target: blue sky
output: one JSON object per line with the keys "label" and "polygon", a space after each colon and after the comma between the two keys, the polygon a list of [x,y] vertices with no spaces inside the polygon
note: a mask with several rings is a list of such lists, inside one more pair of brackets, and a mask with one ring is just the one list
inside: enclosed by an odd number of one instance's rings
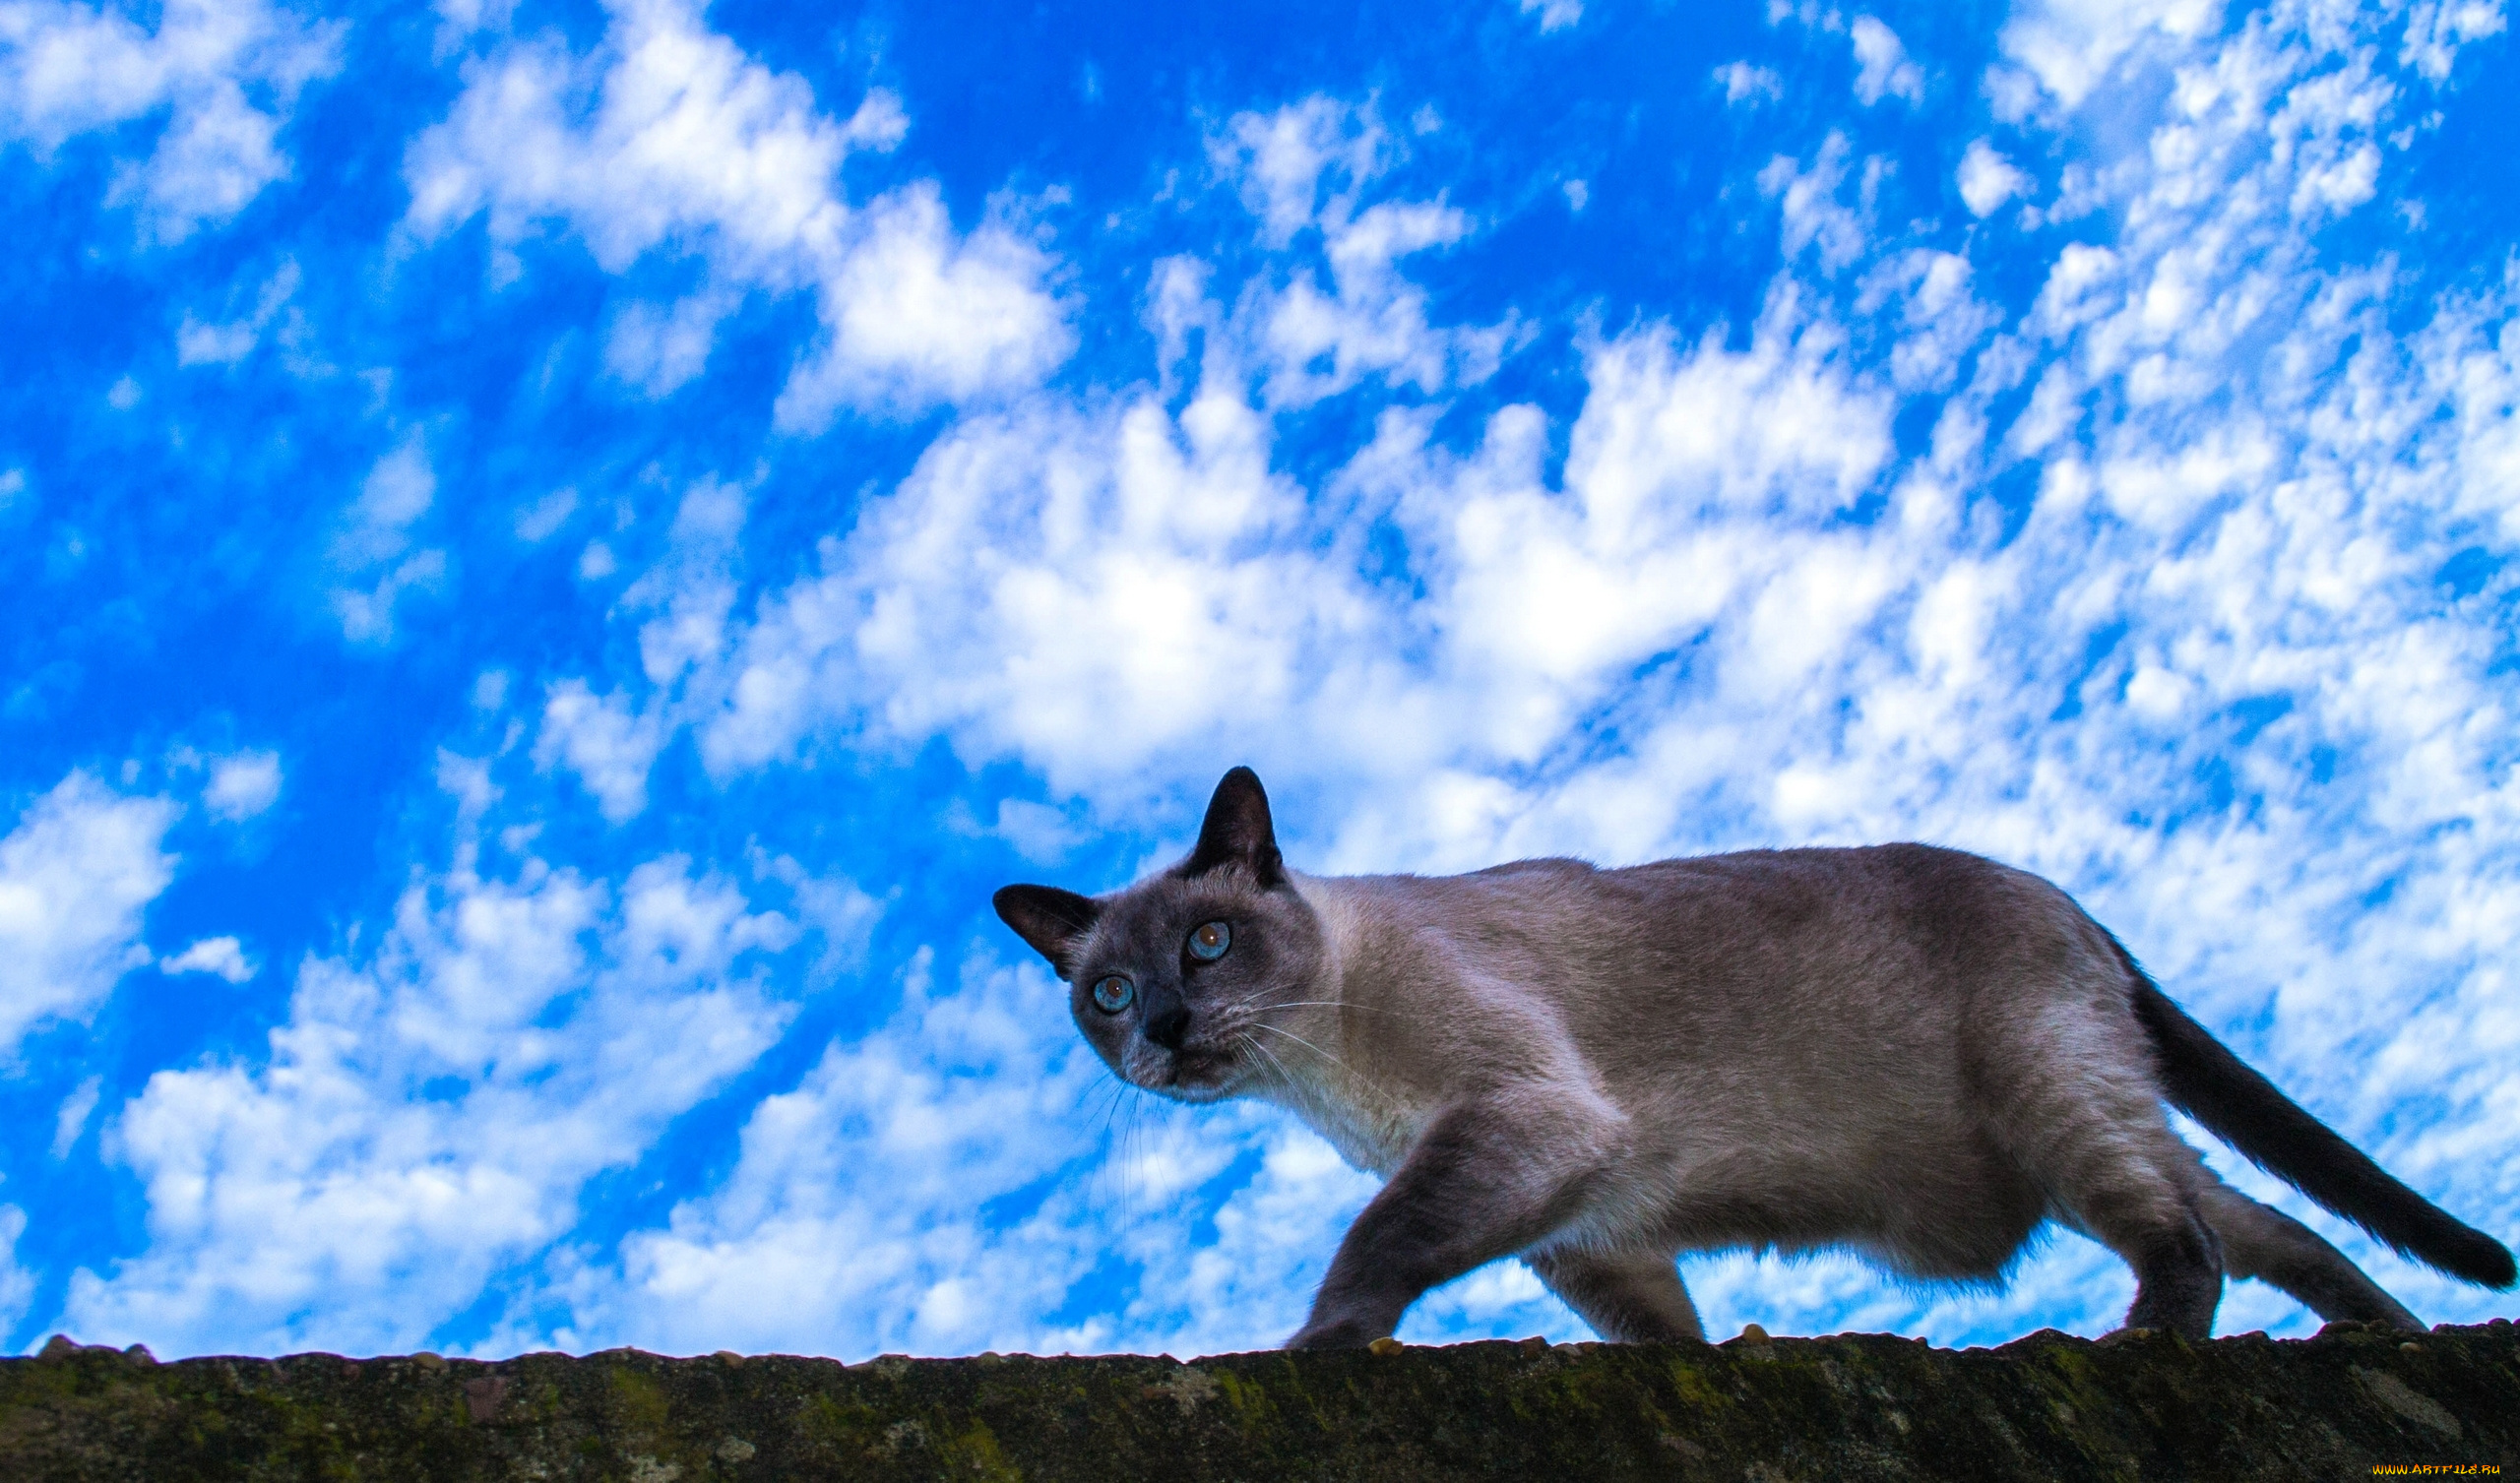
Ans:
{"label": "blue sky", "polygon": [[[595,1349],[1216,1352],[1283,1339],[1370,1181],[1266,1108],[1170,1109],[1120,1090],[1074,1035],[1059,990],[985,905],[1013,879],[1107,890],[1183,848],[1223,769],[1256,766],[1298,868],[1448,870],[1548,852],[1617,863],[1738,846],[1930,838],[2039,869],[2077,895],[2235,1047],[2417,1187],[2489,1232],[2520,1234],[2520,69],[2499,0],[2218,7],[2203,0],[1697,8],[1586,0],[1281,7],[599,5],[472,0],[322,12],[262,0],[0,1],[0,1329],[13,1349],[56,1331],[161,1352]],[[1956,1343],[2112,1326],[2132,1287],[2113,1258],[2060,1234],[1999,1293],[1903,1288],[1849,1258],[1684,1263],[1712,1330],[1897,1329]],[[1411,1340],[1585,1330],[1510,1262],[1430,1295],[1402,1329]],[[2389,1255],[2214,1148],[2218,1168],[2328,1232],[2428,1321],[2520,1312]],[[2301,1333],[2315,1321],[2265,1288],[2236,1287],[2220,1327]]]}

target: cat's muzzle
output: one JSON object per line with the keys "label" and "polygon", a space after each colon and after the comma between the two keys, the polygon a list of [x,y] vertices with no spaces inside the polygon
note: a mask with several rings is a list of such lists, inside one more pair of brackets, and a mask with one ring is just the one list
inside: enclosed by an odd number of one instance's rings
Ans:
{"label": "cat's muzzle", "polygon": [[1238,1057],[1230,1046],[1216,1046],[1192,1042],[1167,1052],[1149,1046],[1141,1046],[1142,1055],[1132,1055],[1131,1080],[1143,1088],[1184,1102],[1210,1102],[1231,1096],[1239,1083],[1241,1068]]}

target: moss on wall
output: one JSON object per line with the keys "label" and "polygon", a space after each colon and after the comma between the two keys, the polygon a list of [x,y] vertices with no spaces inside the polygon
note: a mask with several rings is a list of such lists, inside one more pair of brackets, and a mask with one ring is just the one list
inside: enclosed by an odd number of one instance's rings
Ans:
{"label": "moss on wall", "polygon": [[853,1366],[790,1357],[668,1359],[629,1350],[483,1363],[435,1357],[155,1360],[57,1340],[38,1358],[0,1361],[0,1476],[32,1483],[225,1480],[620,1480],[624,1483],[846,1479],[1373,1480],[1555,1476],[1678,1479],[2362,1479],[2381,1464],[2520,1466],[2520,1330],[2502,1323],[2415,1336],[2340,1325],[2299,1343],[2245,1336],[2193,1345],[2164,1334],[2096,1343],[2046,1332],[1994,1350],[1948,1351],[1890,1336],[1738,1340],[1717,1347],[1486,1343],[1376,1353],[1229,1355],[1183,1364],[1153,1358],[878,1360]]}

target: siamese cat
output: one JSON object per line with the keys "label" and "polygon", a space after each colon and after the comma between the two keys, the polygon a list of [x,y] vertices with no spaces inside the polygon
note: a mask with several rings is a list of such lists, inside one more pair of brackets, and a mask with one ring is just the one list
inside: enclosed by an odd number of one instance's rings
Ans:
{"label": "siamese cat", "polygon": [[1456,877],[1304,877],[1283,864],[1260,780],[1237,767],[1217,787],[1194,850],[1176,866],[1102,897],[1021,884],[995,893],[996,912],[1069,983],[1078,1027],[1125,1082],[1188,1103],[1257,1095],[1289,1108],[1385,1185],[1347,1233],[1292,1347],[1356,1346],[1388,1335],[1421,1293],[1495,1259],[1516,1254],[1606,1339],[1652,1342],[1704,1336],[1674,1264],[1680,1251],[1854,1246],[1906,1277],[1997,1280],[2043,1221],[2054,1219],[2107,1245],[2132,1267],[2139,1287],[2125,1326],[2207,1337],[2227,1273],[2269,1281],[2326,1318],[2422,1328],[2412,1314],[2310,1229],[2224,1185],[2168,1124],[2164,1103],[2179,1107],[2256,1163],[2402,1253],[2488,1288],[2514,1284],[2511,1253],[2400,1184],[2245,1065],[2163,995],[2115,939],[2048,882],[1974,855],[1920,844],[1748,852],[1603,870],[1569,858],[1522,861]]}

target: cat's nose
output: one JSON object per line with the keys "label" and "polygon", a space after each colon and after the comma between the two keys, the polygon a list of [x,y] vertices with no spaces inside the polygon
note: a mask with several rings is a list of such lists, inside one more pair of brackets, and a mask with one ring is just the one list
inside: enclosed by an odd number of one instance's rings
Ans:
{"label": "cat's nose", "polygon": [[1179,992],[1159,986],[1148,992],[1142,1028],[1148,1040],[1167,1050],[1178,1050],[1189,1026],[1190,1013]]}

